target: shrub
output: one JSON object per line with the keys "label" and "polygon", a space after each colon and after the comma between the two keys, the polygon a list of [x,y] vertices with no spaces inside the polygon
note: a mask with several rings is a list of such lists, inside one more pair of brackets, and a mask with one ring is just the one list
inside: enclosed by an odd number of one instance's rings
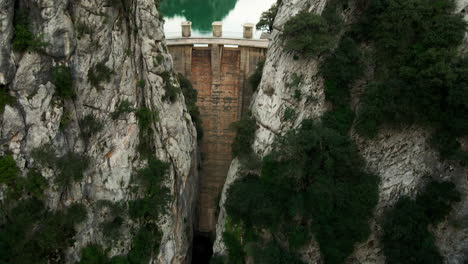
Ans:
{"label": "shrub", "polygon": [[153,111],[146,107],[144,107],[137,110],[136,113],[140,130],[139,135],[139,144],[137,148],[139,152],[142,156],[149,157],[152,153],[152,146],[151,142],[153,134],[153,129],[152,131],[151,124],[158,121],[158,112]]}
{"label": "shrub", "polygon": [[25,191],[33,197],[37,198],[38,199],[43,198],[44,194],[44,190],[48,187],[48,183],[47,179],[45,179],[39,171],[35,169],[31,169],[28,173],[27,175],[27,179],[24,186]]}
{"label": "shrub", "polygon": [[134,179],[141,187],[143,194],[143,198],[132,201],[129,204],[129,214],[134,219],[140,218],[145,219],[157,219],[161,214],[165,213],[171,198],[170,189],[165,186],[164,183],[168,175],[169,164],[153,158],[149,158],[147,167],[138,171]]}
{"label": "shrub", "polygon": [[227,263],[238,264],[244,264],[245,254],[243,249],[243,245],[241,241],[241,236],[243,232],[242,228],[238,225],[232,223],[230,217],[226,217],[225,230],[222,235],[223,241],[226,246],[228,253],[228,259]]}
{"label": "shrub", "polygon": [[200,111],[196,103],[197,102],[198,90],[194,89],[190,81],[184,76],[180,73],[178,73],[178,78],[182,92],[184,96],[186,105],[197,130],[197,137],[200,141],[203,137],[203,132],[202,121],[200,115]]}
{"label": "shrub", "polygon": [[172,103],[174,103],[177,99],[179,93],[181,92],[179,88],[173,84],[171,73],[168,71],[166,71],[160,74],[164,82],[165,95],[162,98],[162,100],[168,101]]}
{"label": "shrub", "polygon": [[284,249],[275,242],[269,242],[266,246],[257,248],[254,255],[255,263],[262,264],[305,264],[298,257]]}
{"label": "shrub", "polygon": [[248,80],[254,92],[255,91],[256,91],[261,82],[262,77],[263,73],[264,66],[265,64],[265,60],[260,60],[257,64],[257,66],[254,72],[249,78]]}
{"label": "shrub", "polygon": [[[363,170],[364,163],[356,147],[347,136],[332,129],[316,124],[310,120],[305,120],[300,128],[293,130],[275,140],[272,152],[263,159],[260,178],[252,176],[237,181],[229,188],[225,205],[227,214],[235,223],[239,223],[247,227],[252,226],[251,230],[267,230],[272,233],[282,233],[281,237],[288,240],[290,249],[300,248],[310,236],[309,230],[313,232],[319,244],[325,263],[342,263],[352,252],[356,243],[364,241],[370,233],[368,222],[378,201],[378,177]],[[291,256],[288,252],[284,257]]]}
{"label": "shrub", "polygon": [[405,197],[401,197],[394,207],[387,212],[384,219],[382,240],[383,248],[387,263],[391,264],[396,263],[400,264],[413,263],[444,263],[435,243],[435,239],[432,233],[428,229],[429,224],[435,225],[444,219],[451,209],[453,203],[460,201],[460,194],[456,190],[454,184],[446,182],[431,182],[425,189],[415,200]]}
{"label": "shrub", "polygon": [[15,102],[15,98],[9,95],[7,90],[5,88],[1,88],[0,86],[0,114],[3,114],[4,110],[6,105],[10,105],[14,103]]}
{"label": "shrub", "polygon": [[73,83],[71,71],[69,67],[62,65],[58,66],[57,66],[52,69],[52,83],[56,86],[58,94],[61,98],[68,99],[73,99],[76,95],[73,89]]}
{"label": "shrub", "polygon": [[70,112],[64,109],[64,111],[61,117],[60,123],[59,127],[61,131],[63,131],[67,128],[68,128],[71,123],[73,118]]}
{"label": "shrub", "polygon": [[112,74],[114,74],[112,70],[106,66],[104,62],[99,62],[88,70],[88,80],[91,84],[93,86],[96,88],[101,89],[101,84],[104,80],[104,82],[109,82]]}
{"label": "shrub", "polygon": [[89,167],[89,160],[86,156],[82,155],[72,152],[68,152],[63,156],[55,160],[56,173],[55,182],[58,186],[62,188],[66,188],[70,187],[72,183],[80,181],[83,179],[85,170]]}
{"label": "shrub", "polygon": [[149,224],[140,228],[136,235],[133,239],[131,249],[128,254],[128,259],[130,263],[148,263],[152,255],[153,254],[159,252],[159,248],[162,237],[162,234],[155,224]]}
{"label": "shrub", "polygon": [[274,21],[278,11],[278,5],[277,3],[272,5],[269,9],[261,14],[260,20],[256,25],[256,29],[270,33],[273,31],[273,27]]}
{"label": "shrub", "polygon": [[233,156],[241,158],[245,158],[250,156],[253,152],[251,146],[254,142],[255,138],[256,122],[254,118],[247,116],[238,121],[232,124],[231,127],[236,131],[236,135],[233,142],[232,147],[232,152]]}
{"label": "shrub", "polygon": [[89,35],[93,34],[93,29],[85,23],[83,22],[78,21],[76,24],[76,26],[77,38],[80,39],[84,34],[88,34]]}
{"label": "shrub", "polygon": [[249,176],[237,181],[228,189],[225,207],[227,213],[234,223],[244,223],[248,226],[254,225],[260,227],[270,227],[276,224],[280,217],[282,208],[281,201],[279,201],[277,196],[276,187],[265,184],[256,176],[249,175]]}
{"label": "shrub", "polygon": [[37,36],[33,34],[30,30],[31,25],[30,24],[28,15],[25,10],[21,9],[15,9],[14,24],[15,31],[12,43],[13,50],[20,52],[33,51],[37,52],[41,50],[49,44],[43,41],[41,36]]}
{"label": "shrub", "polygon": [[349,107],[343,106],[341,107],[336,107],[333,111],[329,111],[324,114],[321,119],[324,126],[332,129],[338,132],[343,135],[347,135],[347,134],[351,127],[355,118],[355,114]]}
{"label": "shrub", "polygon": [[116,109],[111,115],[112,119],[116,120],[117,119],[123,114],[126,113],[134,112],[135,110],[132,106],[130,102],[128,100],[124,100],[120,102]]}
{"label": "shrub", "polygon": [[305,56],[315,56],[331,48],[334,42],[334,37],[329,32],[329,26],[325,19],[318,15],[306,11],[302,11],[287,21],[284,27],[283,34],[285,42],[285,50],[299,53]]}
{"label": "shrub", "polygon": [[81,155],[70,151],[61,157],[57,157],[56,150],[51,144],[47,144],[35,149],[31,153],[31,155],[36,162],[42,166],[53,169],[55,173],[55,177],[54,181],[57,185],[63,189],[70,187],[73,182],[80,181],[84,175],[84,171],[88,168],[89,164],[89,159],[85,155]]}
{"label": "shrub", "polygon": [[293,121],[296,117],[296,111],[292,108],[287,107],[284,112],[283,119],[283,120],[288,121]]}
{"label": "shrub", "polygon": [[10,186],[14,184],[17,178],[20,174],[20,170],[19,169],[16,165],[16,163],[14,159],[11,155],[6,155],[1,157],[0,158],[0,184],[4,184],[8,186]]}
{"label": "shrub", "polygon": [[109,261],[106,253],[100,245],[96,244],[90,244],[83,248],[81,252],[81,258],[78,264],[104,264],[109,263]]}
{"label": "shrub", "polygon": [[[381,124],[386,123],[395,125],[406,124],[429,124],[437,128],[442,133],[451,137],[457,137],[468,134],[468,127],[465,116],[468,111],[468,106],[463,98],[468,96],[467,90],[463,88],[467,80],[468,59],[464,57],[459,58],[457,48],[462,42],[467,26],[460,15],[453,15],[454,1],[390,0],[381,0],[371,4],[360,30],[361,35],[369,37],[375,43],[377,65],[375,73],[376,79],[368,86],[359,112],[357,128],[360,134],[371,137],[375,135]],[[449,151],[445,148],[444,152],[457,153],[459,149]],[[362,29],[370,25],[366,33]]]}
{"label": "shrub", "polygon": [[138,119],[139,126],[141,131],[147,131],[151,129],[151,124],[158,121],[158,112],[150,110],[149,108],[144,107],[137,110],[136,115]]}
{"label": "shrub", "polygon": [[351,38],[345,37],[341,41],[334,53],[327,57],[320,67],[321,74],[325,80],[325,91],[326,99],[338,106],[344,106],[349,104],[350,98],[350,89],[354,81],[363,75],[363,69],[361,59],[361,55],[356,43]]}
{"label": "shrub", "polygon": [[94,135],[95,135],[101,131],[104,127],[103,123],[99,120],[93,115],[89,114],[79,121],[81,131],[81,135],[85,141],[86,142],[88,143],[89,139]]}
{"label": "shrub", "polygon": [[86,216],[82,205],[74,205],[62,211],[58,211],[54,212],[47,210],[42,202],[36,199],[26,199],[18,201],[15,206],[5,212],[7,217],[0,219],[1,228],[0,231],[0,262],[16,264],[25,263],[36,263],[43,261],[64,259],[65,255],[64,251],[74,243],[73,238],[76,233],[74,226],[84,220]]}

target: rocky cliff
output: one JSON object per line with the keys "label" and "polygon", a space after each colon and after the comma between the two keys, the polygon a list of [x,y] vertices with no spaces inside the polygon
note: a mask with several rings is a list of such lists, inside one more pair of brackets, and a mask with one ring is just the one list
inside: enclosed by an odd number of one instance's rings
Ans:
{"label": "rocky cliff", "polygon": [[[153,263],[184,263],[188,262],[197,190],[197,147],[196,132],[186,108],[183,95],[177,92],[168,100],[169,89],[178,89],[178,84],[172,70],[172,60],[166,48],[163,30],[163,23],[154,0],[108,1],[82,0],[78,1],[60,0],[0,0],[0,88],[8,100],[0,115],[0,156],[8,155],[13,156],[22,178],[33,168],[39,169],[48,182],[44,200],[46,206],[52,210],[60,210],[74,203],[84,204],[88,215],[87,220],[77,226],[75,241],[66,251],[66,263],[73,263],[78,260],[82,248],[91,243],[101,244],[108,248],[111,256],[125,254],[130,250],[135,228],[141,223],[124,215],[121,237],[108,242],[102,232],[101,225],[108,217],[108,210],[101,208],[102,201],[125,204],[140,196],[134,189],[139,187],[132,178],[138,170],[148,165],[140,149],[142,145],[151,151],[150,155],[168,164],[168,177],[164,185],[170,188],[171,198],[168,211],[165,216],[155,220],[162,231],[162,239],[159,252],[152,253]],[[56,184],[57,171],[49,166],[44,166],[33,153],[47,148],[55,150],[54,159],[72,152],[90,161],[82,176],[64,189]],[[71,74],[72,89],[69,95],[56,86],[64,84],[56,75],[64,72]],[[151,114],[148,133],[142,133],[142,117],[140,108]],[[7,189],[2,185],[0,197],[6,198]],[[21,24],[20,14],[26,17],[27,24]],[[29,36],[20,40],[23,28]],[[68,163],[65,168],[74,166]]]}
{"label": "rocky cliff", "polygon": [[[399,198],[404,195],[415,196],[418,192],[429,180],[428,174],[437,180],[449,180],[455,183],[462,194],[462,201],[458,203],[443,223],[432,227],[437,239],[436,243],[444,258],[444,263],[464,263],[468,257],[466,250],[468,243],[468,233],[466,224],[468,203],[468,184],[466,180],[467,170],[456,162],[442,161],[437,152],[429,144],[431,128],[415,126],[397,128],[383,127],[374,139],[361,138],[352,128],[350,133],[365,161],[367,169],[380,177],[379,198],[371,224],[371,235],[366,242],[358,245],[352,255],[347,259],[347,263],[385,263],[382,247],[379,243],[379,238],[382,234],[382,218],[386,209],[392,207]],[[271,151],[274,139],[290,130],[299,126],[304,119],[318,119],[332,106],[325,100],[324,81],[319,72],[319,64],[324,58],[294,58],[291,52],[285,51],[282,33],[285,23],[293,16],[303,10],[320,14],[328,1],[310,0],[283,0],[275,20],[273,32],[261,83],[251,103],[251,110],[257,125],[253,147],[255,153],[263,157]],[[216,240],[214,247],[215,254],[222,255],[228,254],[222,235],[225,230],[226,212],[224,206],[227,191],[234,181],[242,175],[242,166],[236,158],[231,165],[220,203],[221,210],[218,220]],[[313,241],[301,250],[302,260],[308,263],[323,263],[317,243]],[[366,77],[356,82],[352,89],[352,108],[358,107],[361,92],[367,81]],[[347,23],[353,21],[356,6],[350,5],[342,14]],[[456,11],[467,17],[468,1],[458,1]],[[285,121],[284,117],[286,109],[294,109],[296,114],[294,118]],[[295,89],[291,89],[293,83],[300,89],[301,99],[296,101]],[[372,70],[368,70],[367,75],[371,74]]]}

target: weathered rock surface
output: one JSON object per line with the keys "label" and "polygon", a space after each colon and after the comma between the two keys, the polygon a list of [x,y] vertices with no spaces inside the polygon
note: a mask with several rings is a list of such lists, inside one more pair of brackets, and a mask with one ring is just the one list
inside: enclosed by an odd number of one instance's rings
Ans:
{"label": "weathered rock surface", "polygon": [[[436,179],[454,181],[462,195],[462,202],[458,203],[445,222],[433,228],[439,248],[445,259],[445,263],[461,264],[468,256],[468,227],[467,223],[468,207],[468,183],[466,179],[467,170],[459,165],[441,161],[436,151],[429,146],[430,129],[413,126],[399,129],[391,128],[382,128],[378,136],[372,140],[361,139],[352,131],[352,136],[367,164],[368,169],[381,177],[379,202],[375,211],[375,216],[371,223],[372,234],[367,241],[357,246],[353,255],[349,257],[347,263],[386,263],[379,242],[381,229],[379,224],[385,210],[391,206],[403,195],[415,196],[431,176]],[[318,73],[318,64],[321,58],[293,60],[293,55],[283,50],[280,30],[289,18],[304,9],[319,13],[323,10],[327,0],[284,0],[276,18],[261,84],[251,103],[251,109],[258,126],[253,147],[254,151],[261,157],[266,155],[271,149],[271,145],[276,135],[282,135],[292,128],[296,127],[306,118],[319,118],[327,109],[323,88],[323,80]],[[238,160],[233,160],[220,202],[220,214],[218,220],[216,241],[214,245],[215,254],[223,255],[228,253],[222,239],[226,215],[223,206],[228,188],[238,178],[241,167]],[[321,263],[320,256],[316,243],[312,242],[303,252],[303,259],[308,263]],[[303,76],[299,86],[302,96],[299,102],[294,97],[294,89],[289,88],[293,74]],[[287,107],[293,108],[297,114],[294,122],[281,120]],[[459,0],[457,10],[468,20],[468,0]],[[466,44],[462,49],[466,53]],[[362,87],[355,87],[357,92]],[[357,97],[354,102],[358,103]]]}
{"label": "weathered rock surface", "polygon": [[[165,93],[163,80],[159,75],[164,71],[172,71],[172,61],[165,44],[162,21],[153,0],[125,1],[131,4],[126,10],[111,6],[105,1],[83,0],[76,1],[62,0],[42,0],[22,1],[23,5],[31,10],[30,20],[33,32],[49,43],[41,53],[31,52],[20,53],[12,51],[14,0],[0,0],[0,85],[9,89],[16,100],[15,104],[6,106],[4,113],[0,117],[1,128],[0,133],[1,155],[7,152],[12,153],[19,167],[25,171],[35,164],[30,151],[50,142],[62,154],[68,151],[86,154],[91,162],[82,181],[76,183],[68,190],[62,193],[53,183],[53,173],[45,168],[42,172],[51,184],[46,193],[47,206],[57,209],[77,201],[86,205],[89,216],[87,221],[80,226],[74,247],[69,249],[68,260],[71,264],[77,259],[81,248],[91,242],[103,242],[99,226],[106,212],[96,207],[96,201],[105,200],[115,202],[132,200],[136,196],[130,191],[132,174],[145,165],[137,150],[139,139],[139,128],[135,113],[125,113],[115,120],[110,117],[122,100],[128,100],[134,108],[147,107],[159,113],[159,119],[154,125],[154,144],[157,158],[170,163],[170,178],[167,183],[171,190],[174,199],[170,206],[170,211],[160,224],[164,234],[159,255],[154,257],[155,263],[185,263],[189,261],[192,229],[197,191],[197,148],[196,133],[181,94],[174,103],[161,100]],[[60,100],[56,87],[51,82],[51,68],[56,65],[66,65],[71,68],[76,96],[73,100]],[[90,113],[104,126],[102,130],[86,141],[82,139],[79,120]],[[112,70],[109,82],[102,81],[99,88],[92,86],[88,79],[88,71],[98,63],[102,63]],[[126,229],[120,241],[115,241],[110,245],[112,255],[123,254],[129,250],[130,232]],[[60,128],[61,120],[66,117],[72,121],[64,130]],[[163,63],[157,63],[156,56],[163,57]]]}

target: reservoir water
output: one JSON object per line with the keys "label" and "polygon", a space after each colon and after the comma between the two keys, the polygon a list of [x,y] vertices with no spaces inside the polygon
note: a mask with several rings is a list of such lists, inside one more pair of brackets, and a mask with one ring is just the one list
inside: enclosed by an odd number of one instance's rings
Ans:
{"label": "reservoir water", "polygon": [[[211,25],[214,21],[223,21],[223,36],[228,37],[242,37],[242,24],[247,23],[252,23],[256,24],[259,20],[261,13],[269,9],[277,0],[164,0],[161,4],[161,10],[165,19],[165,33],[168,38],[181,36],[181,21],[192,21],[192,36],[212,36]],[[259,39],[261,32],[256,30],[255,37]]]}

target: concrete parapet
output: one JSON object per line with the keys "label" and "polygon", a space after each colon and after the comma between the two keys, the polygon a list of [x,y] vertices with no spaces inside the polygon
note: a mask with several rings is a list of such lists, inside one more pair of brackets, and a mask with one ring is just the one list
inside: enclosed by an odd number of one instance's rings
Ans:
{"label": "concrete parapet", "polygon": [[188,21],[183,21],[185,22],[181,22],[182,32],[182,37],[191,37],[191,28],[192,22]]}
{"label": "concrete parapet", "polygon": [[243,25],[243,37],[247,39],[251,39],[253,38],[254,28],[254,24],[250,23],[246,23],[244,24]]}
{"label": "concrete parapet", "polygon": [[212,23],[213,37],[222,37],[222,22],[218,21]]}

